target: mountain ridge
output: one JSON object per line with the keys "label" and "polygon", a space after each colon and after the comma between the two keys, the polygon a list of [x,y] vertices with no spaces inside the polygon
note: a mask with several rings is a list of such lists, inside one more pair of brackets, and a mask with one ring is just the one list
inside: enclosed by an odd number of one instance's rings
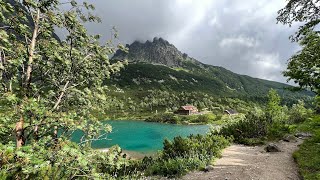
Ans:
{"label": "mountain ridge", "polygon": [[161,88],[167,90],[177,92],[185,91],[190,92],[204,92],[216,96],[226,96],[230,97],[249,96],[254,96],[263,97],[267,95],[268,91],[272,88],[277,90],[280,95],[285,98],[289,96],[291,98],[302,98],[306,96],[313,96],[309,91],[293,92],[286,90],[294,87],[280,82],[271,81],[235,73],[223,67],[216,66],[205,64],[195,59],[180,51],[173,45],[162,38],[154,38],[152,42],[148,40],[144,43],[136,41],[131,44],[125,46],[129,49],[128,53],[117,51],[112,60],[128,59],[129,64],[125,69],[111,78],[111,84],[118,85],[129,90],[134,89],[141,89],[145,90]]}
{"label": "mountain ridge", "polygon": [[127,44],[126,46],[129,50],[129,54],[120,50],[117,51],[113,57],[113,59],[117,59],[119,60],[123,59],[127,59],[131,62],[147,62],[157,64],[162,64],[171,67],[180,67],[183,61],[189,61],[193,62],[197,64],[202,64],[201,62],[195,59],[190,57],[185,53],[183,53],[179,50],[172,44],[166,40],[160,37],[160,38],[155,37],[152,42],[148,40],[146,42],[134,41],[131,45]]}

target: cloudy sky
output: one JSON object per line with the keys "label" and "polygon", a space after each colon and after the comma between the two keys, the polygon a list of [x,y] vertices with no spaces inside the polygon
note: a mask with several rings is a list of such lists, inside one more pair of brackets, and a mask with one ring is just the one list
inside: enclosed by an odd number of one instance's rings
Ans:
{"label": "cloudy sky", "polygon": [[112,26],[116,26],[119,32],[119,38],[122,43],[131,43],[135,40],[145,41],[154,37],[163,37],[182,51],[204,63],[224,67],[237,73],[265,79],[286,82],[286,78],[281,75],[281,71],[285,70],[287,59],[300,48],[297,45],[290,42],[289,36],[293,34],[297,27],[289,27],[276,23],[277,11],[285,6],[285,0],[247,0],[243,1],[237,0],[127,0],[90,0],[96,7],[95,13],[102,18],[102,23],[98,25],[91,25],[87,28],[93,33],[103,34],[106,40],[110,38],[110,30]]}

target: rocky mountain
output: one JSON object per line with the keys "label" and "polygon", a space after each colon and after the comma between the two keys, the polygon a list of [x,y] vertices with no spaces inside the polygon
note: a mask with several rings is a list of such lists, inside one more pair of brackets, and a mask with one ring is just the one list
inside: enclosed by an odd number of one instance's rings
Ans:
{"label": "rocky mountain", "polygon": [[117,51],[113,58],[114,59],[128,59],[130,63],[131,62],[144,62],[156,64],[162,64],[171,67],[181,67],[185,61],[190,61],[196,64],[201,64],[200,62],[192,58],[191,58],[185,53],[180,52],[175,46],[171,44],[167,41],[162,38],[157,38],[155,37],[152,42],[148,40],[144,43],[137,41],[133,42],[131,45],[127,44],[126,47],[129,48],[129,53],[126,53],[122,51]]}
{"label": "rocky mountain", "polygon": [[146,91],[154,89],[158,89],[166,91],[177,92],[199,92],[208,94],[212,96],[225,97],[248,97],[252,99],[265,98],[270,88],[276,89],[282,97],[294,101],[298,99],[306,99],[313,94],[307,91],[299,92],[292,92],[288,90],[291,86],[281,83],[255,78],[244,75],[240,75],[221,67],[204,64],[190,57],[186,54],[181,52],[173,45],[161,38],[154,38],[153,42],[147,41],[144,43],[136,41],[130,45],[126,45],[129,49],[128,53],[117,51],[112,59],[117,60],[126,59],[130,62],[128,66],[118,74],[114,75],[109,83],[120,87],[135,94],[138,91]]}

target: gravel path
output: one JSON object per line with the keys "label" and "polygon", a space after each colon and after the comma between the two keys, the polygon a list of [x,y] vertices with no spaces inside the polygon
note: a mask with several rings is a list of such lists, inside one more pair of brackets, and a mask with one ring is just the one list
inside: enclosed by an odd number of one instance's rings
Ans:
{"label": "gravel path", "polygon": [[292,157],[293,152],[298,149],[298,145],[302,143],[302,140],[298,140],[297,142],[287,142],[281,141],[275,144],[280,148],[281,152],[267,153],[264,149],[265,146],[260,146],[252,147],[240,145],[233,145],[225,149],[222,154],[222,158],[217,160],[214,165],[214,169],[209,172],[192,172],[183,177],[182,179],[187,180],[204,180],[208,179],[219,180],[299,180],[300,178],[298,173],[298,169]]}

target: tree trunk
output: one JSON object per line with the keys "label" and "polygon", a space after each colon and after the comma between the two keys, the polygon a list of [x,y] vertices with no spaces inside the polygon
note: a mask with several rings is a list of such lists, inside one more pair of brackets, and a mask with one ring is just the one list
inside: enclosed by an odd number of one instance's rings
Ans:
{"label": "tree trunk", "polygon": [[[36,16],[34,20],[34,27],[31,43],[29,47],[29,56],[27,64],[26,78],[24,82],[24,86],[26,94],[25,94],[27,98],[28,94],[28,91],[30,86],[32,70],[32,66],[34,59],[34,54],[37,36],[38,36],[39,27],[40,13],[40,9],[38,9],[37,12]],[[24,133],[24,120],[22,116],[21,115],[20,121],[16,123],[15,132],[16,130],[16,136],[17,148],[19,148],[25,144]]]}
{"label": "tree trunk", "polygon": [[34,59],[34,53],[35,49],[36,41],[38,35],[39,25],[40,14],[40,10],[38,8],[36,18],[34,21],[35,28],[34,26],[34,28],[32,37],[31,42],[29,49],[29,56],[27,66],[26,75],[25,84],[25,88],[27,88],[27,91],[30,87],[31,79],[32,70],[32,66]]}
{"label": "tree trunk", "polygon": [[21,115],[20,121],[16,123],[15,131],[16,133],[16,144],[17,148],[18,148],[22,147],[25,143],[24,132],[24,127],[23,129],[24,124],[24,120],[22,116]]}

